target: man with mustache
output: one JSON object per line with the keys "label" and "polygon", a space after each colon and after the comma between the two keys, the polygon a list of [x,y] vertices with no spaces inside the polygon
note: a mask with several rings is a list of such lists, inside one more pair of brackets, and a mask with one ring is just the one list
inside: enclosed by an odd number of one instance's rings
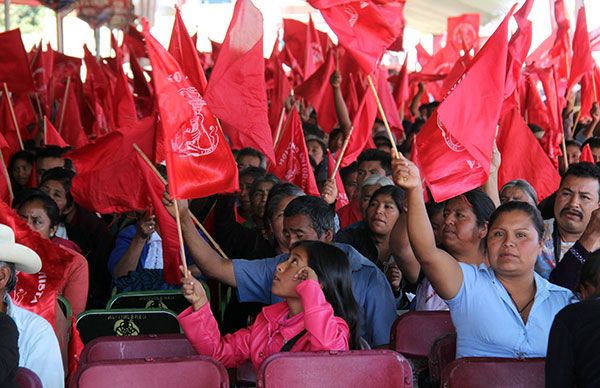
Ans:
{"label": "man with mustache", "polygon": [[581,267],[589,255],[600,248],[600,168],[591,163],[583,162],[570,165],[562,177],[560,186],[557,192],[554,207],[554,219],[546,221],[546,229],[544,237],[544,248],[537,259],[536,272],[556,284],[572,289],[577,285]]}

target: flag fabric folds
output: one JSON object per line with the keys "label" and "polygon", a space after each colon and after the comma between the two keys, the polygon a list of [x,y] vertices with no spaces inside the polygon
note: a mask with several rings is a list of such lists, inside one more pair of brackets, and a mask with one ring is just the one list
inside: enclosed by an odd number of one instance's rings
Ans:
{"label": "flag fabric folds", "polygon": [[[166,158],[170,193],[173,198],[182,199],[206,197],[216,193],[231,192],[238,189],[238,180],[237,167],[230,149],[220,129],[216,119],[211,112],[202,96],[189,80],[173,57],[150,34],[146,26],[144,33],[148,54],[153,67],[152,75],[162,130],[162,137]],[[265,127],[270,140],[271,134],[267,123]],[[227,54],[222,51],[221,58]],[[264,60],[260,62],[264,67]]]}
{"label": "flag fabric folds", "polygon": [[[486,181],[489,175],[493,143],[500,111],[504,97],[504,86],[506,70],[508,23],[514,7],[507,15],[494,33],[475,57],[463,75],[458,80],[416,137],[416,146],[418,151],[420,168],[427,184],[436,202],[441,202],[480,186]],[[476,98],[473,94],[473,89],[482,91]]]}
{"label": "flag fabric folds", "polygon": [[266,89],[264,74],[262,15],[250,0],[238,0],[235,5],[233,16],[226,35],[210,77],[204,97],[211,111],[221,120],[224,129],[234,147],[252,147],[260,151],[270,159],[274,161],[273,142],[268,119]]}

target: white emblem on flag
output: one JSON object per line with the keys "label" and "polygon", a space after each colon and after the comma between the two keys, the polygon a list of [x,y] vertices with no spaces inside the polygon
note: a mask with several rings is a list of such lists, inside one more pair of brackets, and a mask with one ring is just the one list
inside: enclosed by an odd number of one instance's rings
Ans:
{"label": "white emblem on flag", "polygon": [[449,149],[455,152],[462,152],[466,149],[464,147],[450,135],[447,131],[439,117],[436,113],[437,125],[441,132],[441,134],[445,142]]}
{"label": "white emblem on flag", "polygon": [[351,28],[353,28],[356,23],[357,22],[359,17],[358,13],[354,7],[350,5],[346,7],[345,6],[344,11],[348,17],[348,23]]}
{"label": "white emblem on flag", "polygon": [[[207,124],[203,109],[207,104],[195,87],[189,86],[178,89],[179,93],[193,109],[193,116],[188,123],[177,131],[171,140],[171,147],[172,151],[182,157],[199,157],[208,155],[215,151],[219,142],[218,129],[216,124]],[[168,77],[169,82],[178,83],[182,82],[182,75],[178,72]]]}
{"label": "white emblem on flag", "polygon": [[461,23],[454,28],[452,33],[451,42],[453,46],[456,50],[463,50],[466,45],[466,49],[472,48],[475,44],[478,37],[478,33],[471,24],[467,23]]}

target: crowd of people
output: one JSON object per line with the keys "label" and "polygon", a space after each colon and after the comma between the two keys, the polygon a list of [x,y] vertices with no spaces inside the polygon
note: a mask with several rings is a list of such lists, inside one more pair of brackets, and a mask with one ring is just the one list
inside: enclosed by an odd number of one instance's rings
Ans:
{"label": "crowd of people", "polygon": [[[167,187],[158,202],[148,208],[104,214],[77,202],[78,169],[71,157],[78,147],[41,144],[41,138],[26,141],[21,151],[12,153],[5,169],[10,180],[11,204],[0,203],[0,386],[14,387],[17,367],[31,368],[47,387],[61,387],[73,372],[73,346],[76,330],[58,305],[59,299],[70,306],[74,316],[91,309],[104,309],[112,293],[179,289],[191,305],[176,318],[197,353],[213,357],[230,369],[250,361],[255,369],[273,353],[293,351],[341,351],[389,347],[393,322],[405,311],[449,311],[457,336],[456,357],[495,357],[519,359],[545,357],[547,387],[600,387],[600,213],[600,107],[592,102],[588,120],[573,112],[573,95],[562,113],[565,156],[544,160],[561,180],[551,195],[541,194],[524,176],[499,177],[503,156],[494,142],[487,181],[438,203],[427,185],[425,168],[416,157],[416,137],[441,106],[420,82],[401,113],[401,127],[392,132],[381,118],[365,124],[367,136],[351,161],[342,159],[352,133],[361,130],[350,114],[357,114],[358,97],[348,95],[344,83],[359,82],[361,77],[345,75],[338,65],[324,85],[331,94],[331,105],[320,110],[292,92],[282,102],[279,131],[290,117],[300,117],[302,144],[294,143],[294,149],[305,149],[307,171],[295,173],[313,176],[317,189],[307,183],[302,187],[276,172],[276,161],[251,146],[230,150],[237,165],[238,190],[187,200],[172,198]],[[165,236],[175,234],[175,219],[179,226],[184,260],[179,283],[167,279],[167,267],[175,261]],[[204,287],[208,284],[231,290],[223,305],[212,303]],[[528,135],[548,144],[551,130],[532,124]],[[170,181],[164,164],[147,161],[163,180]],[[319,126],[327,113],[337,122],[330,131]],[[579,161],[589,148],[593,160]],[[152,196],[132,190],[130,197]],[[165,214],[174,230],[165,230]]]}
{"label": "crowd of people", "polygon": [[[397,310],[449,310],[457,332],[457,357],[481,356],[517,358],[548,357],[548,370],[553,380],[568,379],[562,371],[566,356],[573,369],[585,365],[573,378],[587,379],[597,375],[590,360],[596,358],[587,340],[596,338],[597,293],[600,287],[600,228],[600,166],[574,160],[562,176],[560,186],[550,201],[539,202],[534,188],[526,180],[513,180],[491,193],[488,186],[466,192],[441,204],[425,202],[419,169],[404,156],[390,157],[388,141],[379,149],[367,149],[340,174],[351,202],[336,212],[337,186],[326,178],[318,182],[322,191],[335,190],[320,197],[306,195],[302,189],[267,172],[265,156],[250,147],[237,152],[240,192],[178,203],[189,268],[182,278],[183,293],[192,305],[177,318],[198,353],[210,355],[232,368],[250,359],[255,368],[269,355],[279,351],[364,349],[387,346]],[[173,287],[154,275],[151,282],[130,280],[163,269],[161,233],[151,208],[144,212],[100,216],[75,204],[70,191],[75,173],[63,148],[50,146],[14,154],[9,166],[15,197],[12,207],[32,232],[73,254],[70,262],[61,266],[43,265],[61,272],[62,282],[57,292],[69,302],[75,315],[89,308],[103,308],[112,287],[129,283],[129,289],[157,290]],[[17,272],[36,273],[40,268],[24,268],[23,255],[13,253],[13,248],[26,249],[15,242],[10,228],[3,226],[6,248],[1,248],[5,312],[17,323],[21,365],[28,366],[48,382],[63,380],[62,358],[55,331],[44,320],[14,305],[10,293],[15,287]],[[235,289],[221,323],[216,320],[200,281],[215,280]],[[214,238],[230,259],[221,256],[196,229],[191,213],[210,223]],[[6,355],[14,357],[14,335],[6,317]],[[174,202],[165,192],[163,204],[175,218]],[[14,380],[14,368],[6,372],[6,381]],[[26,261],[35,261],[36,253],[27,251]],[[39,183],[37,189],[29,186],[35,174]],[[564,307],[583,299],[580,307]],[[320,133],[319,144],[325,144],[326,134]],[[544,221],[543,212],[552,216]]]}

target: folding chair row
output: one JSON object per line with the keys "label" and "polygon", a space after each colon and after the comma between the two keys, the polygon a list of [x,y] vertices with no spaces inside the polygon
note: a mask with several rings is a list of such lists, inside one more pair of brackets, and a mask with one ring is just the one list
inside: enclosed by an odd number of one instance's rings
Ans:
{"label": "folding chair row", "polygon": [[88,343],[95,338],[103,336],[137,336],[145,334],[172,334],[181,333],[181,329],[176,318],[176,314],[169,310],[155,309],[116,309],[112,310],[89,310],[79,314],[76,323],[77,328],[84,344]]}

